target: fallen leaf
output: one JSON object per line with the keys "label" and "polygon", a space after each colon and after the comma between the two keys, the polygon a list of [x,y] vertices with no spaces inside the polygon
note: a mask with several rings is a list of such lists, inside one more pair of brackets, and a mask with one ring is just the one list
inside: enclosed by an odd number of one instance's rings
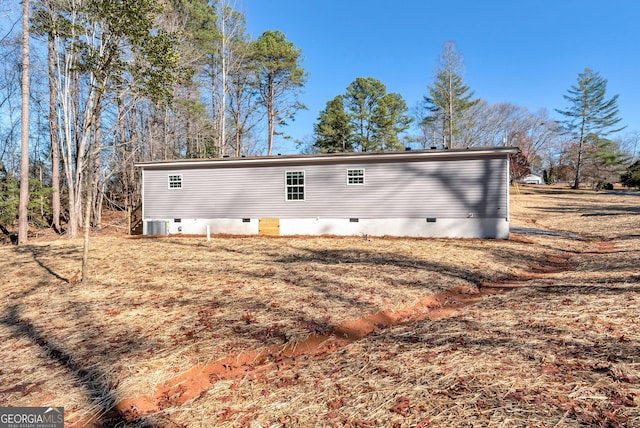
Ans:
{"label": "fallen leaf", "polygon": [[405,415],[406,411],[410,408],[409,398],[402,396],[404,397],[399,397],[396,401],[394,405],[391,409],[391,411],[398,414]]}
{"label": "fallen leaf", "polygon": [[329,401],[328,405],[329,409],[334,410],[335,410],[343,406],[344,401],[343,397],[340,397],[333,400]]}

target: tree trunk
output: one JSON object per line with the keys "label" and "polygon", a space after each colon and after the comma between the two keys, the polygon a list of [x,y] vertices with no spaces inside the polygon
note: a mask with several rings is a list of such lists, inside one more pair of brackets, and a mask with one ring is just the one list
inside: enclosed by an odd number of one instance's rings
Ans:
{"label": "tree trunk", "polygon": [[226,105],[227,83],[227,37],[225,23],[226,19],[225,12],[225,6],[224,2],[218,2],[221,30],[221,95],[219,120],[220,134],[220,142],[219,140],[220,147],[218,155],[222,158],[226,153]]}
{"label": "tree trunk", "polygon": [[[94,164],[94,160],[99,158],[99,153],[101,149],[100,139],[101,135],[100,129],[101,125],[101,95],[104,90],[104,84],[100,84],[96,92],[97,94],[94,101],[94,106],[89,110],[91,115],[84,118],[92,125],[87,126],[87,134],[83,136],[82,142],[86,141],[86,144],[81,144],[82,149],[86,148],[87,153],[85,175],[86,173],[86,187],[84,221],[83,246],[82,271],[81,282],[85,282],[88,278],[88,264],[89,236],[91,228],[92,214],[92,208],[94,204],[94,186],[97,186],[97,181],[94,177],[98,174],[100,162]],[[92,135],[88,134],[93,130]]]}
{"label": "tree trunk", "polygon": [[29,96],[30,92],[29,83],[29,0],[23,0],[22,23],[22,79],[21,83],[22,95],[21,140],[21,157],[20,180],[19,211],[19,226],[18,241],[21,245],[28,241],[28,213],[29,191]]}
{"label": "tree trunk", "polygon": [[580,138],[578,148],[578,156],[576,168],[576,172],[574,182],[573,189],[579,189],[580,185],[580,180],[582,164],[583,152],[585,127],[586,125],[584,118],[582,122],[580,134]]}
{"label": "tree trunk", "polygon": [[241,95],[238,91],[236,97],[237,108],[238,110],[235,115],[235,156],[240,158],[241,154],[241,132],[240,130],[242,125],[240,115]]}
{"label": "tree trunk", "polygon": [[101,114],[98,112],[96,119],[94,138],[94,146],[97,150],[93,158],[93,165],[88,164],[91,177],[92,189],[91,189],[93,212],[91,219],[93,225],[99,228],[101,224],[102,205],[103,195],[100,188],[100,178],[101,150],[100,151],[101,143]]}
{"label": "tree trunk", "polygon": [[580,185],[580,179],[582,163],[583,151],[583,138],[581,138],[579,144],[578,151],[578,155],[575,175],[573,188],[575,189],[579,189]]}
{"label": "tree trunk", "polygon": [[[49,136],[51,140],[51,187],[53,191],[51,194],[51,209],[53,217],[51,223],[55,232],[60,234],[60,147],[58,143],[58,121],[56,115],[56,79],[55,50],[55,35],[52,29],[47,35],[47,66],[49,74]],[[53,4],[48,2],[50,16],[54,16]]]}
{"label": "tree trunk", "polygon": [[[72,90],[70,95],[72,108],[71,106],[74,128],[72,132],[72,142],[75,147],[74,153],[75,155],[74,161],[76,165],[75,177],[72,185],[74,188],[75,197],[69,201],[70,219],[69,229],[71,238],[76,238],[81,227],[83,218],[82,213],[82,204],[83,176],[85,164],[84,142],[82,130],[80,123],[80,113],[79,98],[80,94],[79,85],[79,71],[72,71]],[[70,212],[74,213],[73,217]],[[72,224],[72,218],[74,219]]]}
{"label": "tree trunk", "polygon": [[82,263],[81,282],[85,282],[88,278],[88,262],[89,240],[89,235],[91,227],[92,207],[92,187],[91,183],[93,175],[93,166],[91,161],[92,157],[92,147],[89,143],[86,176],[87,184],[86,182],[87,194],[85,197],[84,227],[83,240],[83,252]]}
{"label": "tree trunk", "polygon": [[[131,115],[131,124],[130,137],[127,145],[129,148],[129,155],[127,159],[128,165],[127,181],[126,185],[127,203],[132,209],[136,207],[138,198],[136,174],[135,163],[141,157],[140,148],[140,143],[138,127],[136,126],[138,114],[137,100],[134,95],[132,98]],[[124,129],[123,127],[123,132],[122,139],[125,140]]]}
{"label": "tree trunk", "polygon": [[272,156],[273,140],[275,129],[275,121],[274,100],[275,96],[274,91],[274,86],[273,77],[269,75],[268,80],[268,98],[266,103],[267,107],[268,133],[268,156]]}
{"label": "tree trunk", "polygon": [[[162,160],[169,160],[169,146],[171,140],[174,144],[178,140],[178,136],[176,132],[176,121],[170,122],[170,117],[169,110],[168,106],[164,105],[163,110],[164,116],[162,120],[163,126],[163,143],[161,148],[162,152]],[[186,148],[186,142],[185,145]]]}
{"label": "tree trunk", "polygon": [[236,102],[238,106],[238,111],[236,112],[235,119],[235,123],[236,133],[235,137],[236,143],[236,156],[238,159],[241,155],[240,144],[242,140],[240,138],[240,127],[242,126],[242,122],[240,120],[240,95],[239,91],[236,97]]}
{"label": "tree trunk", "polygon": [[[49,104],[49,120],[50,136],[51,158],[51,168],[52,206],[52,226],[57,233],[61,233],[60,222],[61,207],[60,196],[60,159],[59,146],[57,128],[56,103],[56,90],[55,67],[54,54],[55,56],[54,37],[54,32],[49,32],[47,41],[48,57]],[[54,11],[50,10],[52,17]]]}
{"label": "tree trunk", "polygon": [[449,119],[448,127],[449,127],[448,131],[449,135],[449,143],[447,148],[453,148],[453,116],[454,112],[453,107],[453,84],[452,79],[453,81],[453,76],[451,72],[449,72],[449,95],[448,93],[449,99],[449,109],[448,113]]}
{"label": "tree trunk", "polygon": [[[127,144],[125,137],[125,122],[124,103],[123,99],[124,95],[122,91],[119,92],[117,100],[117,111],[118,117],[117,121],[118,127],[118,148],[121,165],[121,174],[122,190],[124,198],[124,202],[125,208],[129,209],[132,208],[131,196],[130,175],[133,154],[132,151],[131,143]],[[132,120],[132,127],[135,127],[135,122]]]}

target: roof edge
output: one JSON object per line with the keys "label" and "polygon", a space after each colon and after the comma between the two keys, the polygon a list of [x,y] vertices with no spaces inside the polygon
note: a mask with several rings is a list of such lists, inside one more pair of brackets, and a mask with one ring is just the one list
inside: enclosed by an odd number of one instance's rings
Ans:
{"label": "roof edge", "polygon": [[232,157],[201,159],[185,159],[142,162],[134,163],[135,167],[143,168],[153,168],[185,166],[236,165],[271,164],[296,162],[308,163],[333,161],[341,159],[367,160],[414,159],[437,157],[455,157],[469,155],[484,156],[498,154],[508,154],[517,153],[521,150],[516,147],[467,147],[469,148],[453,149],[411,150],[399,151],[375,152],[347,152],[312,154],[277,155],[273,156]]}

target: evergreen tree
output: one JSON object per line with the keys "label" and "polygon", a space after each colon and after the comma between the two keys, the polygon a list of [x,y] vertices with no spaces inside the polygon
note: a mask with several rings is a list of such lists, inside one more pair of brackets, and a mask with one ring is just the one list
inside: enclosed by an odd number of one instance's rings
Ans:
{"label": "evergreen tree", "polygon": [[357,147],[360,151],[396,150],[401,148],[398,135],[407,129],[412,120],[406,113],[408,109],[405,102],[399,94],[387,93],[385,85],[377,79],[370,78],[358,78],[348,86],[344,99],[354,132],[354,140]]}
{"label": "evergreen tree", "polygon": [[456,51],[455,42],[446,42],[443,47],[443,52],[440,59],[440,64],[436,74],[435,81],[432,86],[428,86],[429,95],[424,97],[424,102],[431,114],[421,120],[426,124],[437,124],[442,138],[442,144],[444,148],[455,147],[455,136],[458,132],[457,124],[461,119],[466,111],[478,103],[478,99],[473,99],[474,93],[464,82],[462,75],[462,55]]}
{"label": "evergreen tree", "polygon": [[306,82],[307,76],[301,65],[301,50],[297,49],[293,43],[287,40],[284,34],[279,31],[265,31],[254,43],[254,57],[258,64],[260,100],[266,111],[268,124],[268,155],[271,155],[276,124],[283,125],[294,116],[297,110],[305,108],[303,104],[297,101],[297,93]]}
{"label": "evergreen tree", "polygon": [[[6,235],[12,235],[12,231],[19,216],[19,196],[20,186],[16,177],[12,175],[4,175],[0,177],[0,231]],[[32,178],[28,180],[30,197],[27,209],[27,215],[28,221],[36,224],[37,226],[42,227],[47,225],[47,219],[52,214],[50,196],[54,189],[45,186],[39,179]]]}
{"label": "evergreen tree", "polygon": [[354,129],[356,142],[360,151],[369,151],[370,147],[374,145],[374,110],[382,98],[386,93],[386,88],[383,83],[376,79],[372,78],[363,78],[359,77],[347,87],[347,91],[345,95],[346,106],[350,116]]}
{"label": "evergreen tree", "polygon": [[349,116],[344,108],[343,97],[339,95],[332,100],[328,102],[325,110],[321,111],[316,124],[314,124],[314,147],[321,152],[354,152],[353,129]]}
{"label": "evergreen tree", "polygon": [[3,177],[0,177],[0,230],[6,235],[10,235],[9,229],[13,229],[15,222],[18,217],[19,195],[19,187],[18,180],[13,175],[7,175]]}
{"label": "evergreen tree", "polygon": [[621,182],[624,186],[631,187],[635,187],[640,188],[640,160],[636,160],[632,165],[627,168],[625,172],[621,177]]}
{"label": "evergreen tree", "polygon": [[408,129],[413,119],[405,113],[408,109],[406,103],[399,93],[389,93],[382,98],[374,111],[374,122],[377,124],[374,135],[376,144],[375,148],[380,151],[389,150],[401,150],[404,146],[400,141],[399,134]]}
{"label": "evergreen tree", "polygon": [[585,173],[595,184],[597,189],[601,189],[605,186],[611,186],[617,179],[624,170],[624,166],[630,161],[630,156],[619,150],[619,145],[615,142],[608,139],[598,137],[594,135],[588,135],[586,141],[590,151],[585,154]]}
{"label": "evergreen tree", "polygon": [[622,120],[618,116],[618,109],[617,104],[618,94],[606,100],[607,79],[601,78],[600,74],[586,67],[584,71],[578,75],[577,84],[572,86],[564,97],[569,103],[568,109],[564,110],[555,109],[558,113],[562,114],[566,119],[560,122],[564,129],[575,137],[578,148],[577,152],[576,169],[573,188],[578,189],[580,185],[581,173],[584,161],[585,147],[588,143],[587,136],[593,136],[592,141],[596,141],[601,137],[605,137],[610,134],[624,129],[624,127],[614,128]]}

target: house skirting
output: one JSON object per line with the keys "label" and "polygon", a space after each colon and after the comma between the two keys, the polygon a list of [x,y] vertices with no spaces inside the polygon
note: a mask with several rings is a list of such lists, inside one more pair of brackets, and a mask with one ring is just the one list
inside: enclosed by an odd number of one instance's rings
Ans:
{"label": "house skirting", "polygon": [[[509,222],[504,218],[407,218],[381,219],[359,218],[313,218],[293,219],[285,218],[279,219],[279,226],[273,226],[274,218],[263,219],[263,226],[269,220],[269,235],[278,234],[282,236],[293,235],[382,236],[394,236],[436,238],[480,238],[509,239]],[[260,227],[261,218],[246,218],[244,219],[145,219],[143,234],[148,235],[172,235],[177,234],[206,235],[208,225],[210,234],[254,235],[263,234],[265,229]],[[274,232],[274,227],[279,227],[279,233]]]}

